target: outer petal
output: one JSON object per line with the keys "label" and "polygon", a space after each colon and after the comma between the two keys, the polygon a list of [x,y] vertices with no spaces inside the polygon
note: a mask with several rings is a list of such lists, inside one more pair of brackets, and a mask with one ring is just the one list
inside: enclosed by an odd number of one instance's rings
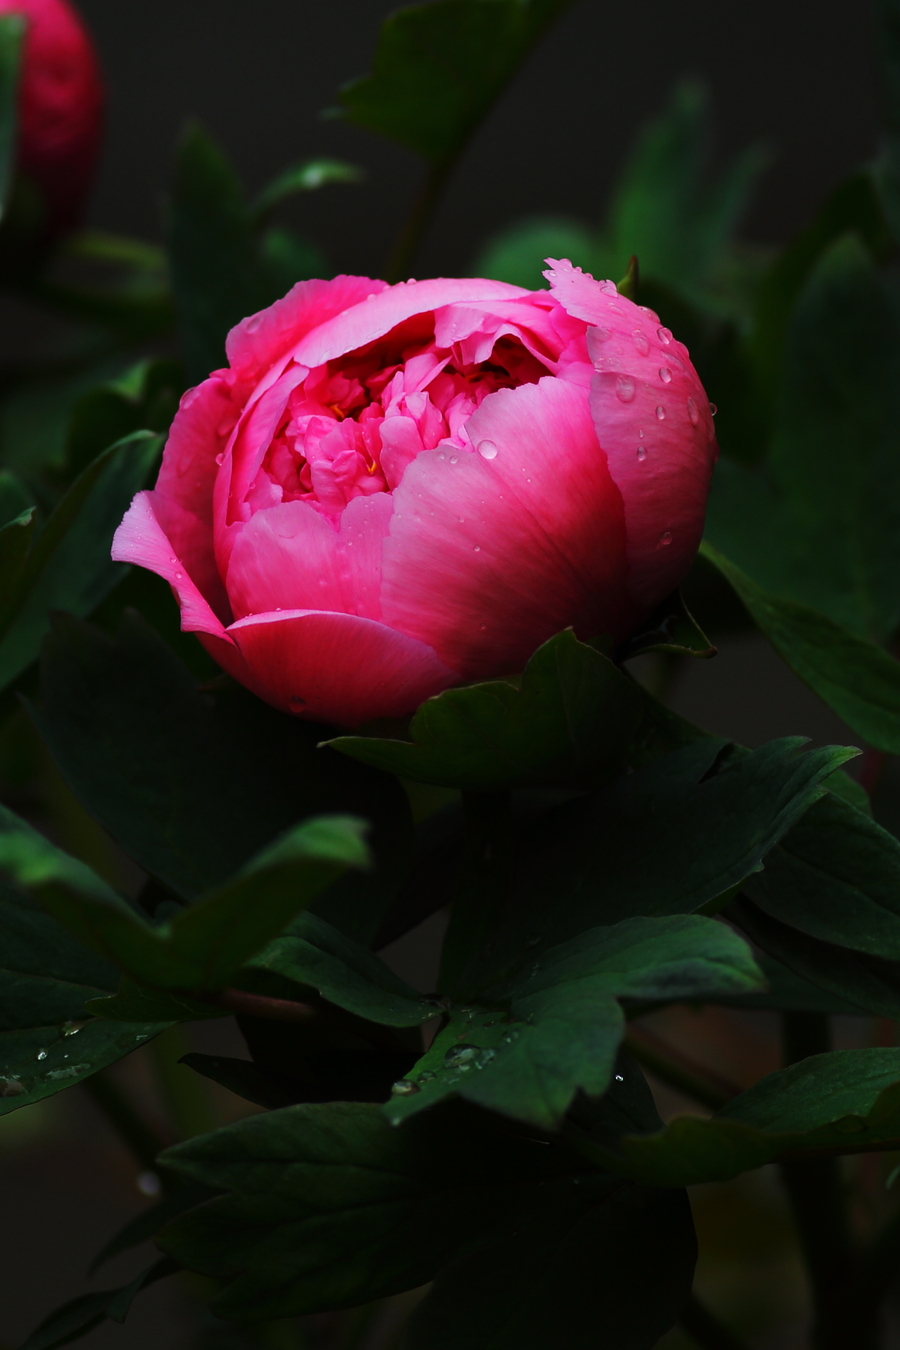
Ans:
{"label": "outer petal", "polygon": [[296,611],[289,613],[259,615],[236,622],[227,632],[234,645],[228,648],[219,640],[202,637],[205,646],[225,669],[263,699],[283,711],[314,720],[352,727],[375,718],[404,716],[425,699],[458,681],[457,675],[441,663],[431,648],[368,618],[319,611]]}
{"label": "outer petal", "polygon": [[138,565],[156,573],[169,582],[175,592],[181,608],[181,625],[184,630],[201,632],[225,637],[224,626],[198,588],[160,523],[155,510],[158,492],[143,491],[137,494],[114,537],[111,553],[113,560]]}
{"label": "outer petal", "polygon": [[347,505],[336,525],[307,502],[294,501],[257,512],[237,533],[228,568],[227,587],[234,615],[238,617],[277,610],[322,609],[380,619],[381,547],[393,510],[393,498],[387,493],[356,497]]}
{"label": "outer petal", "polygon": [[625,536],[622,503],[596,439],[585,391],[567,382],[550,378],[489,395],[467,426],[478,452],[441,448],[421,454],[409,468],[394,495],[395,512],[384,548],[382,612],[385,621],[433,647],[442,661],[469,679],[519,671],[540,643],[571,624],[584,639],[606,632],[620,638],[638,618],[628,600],[625,583]]}

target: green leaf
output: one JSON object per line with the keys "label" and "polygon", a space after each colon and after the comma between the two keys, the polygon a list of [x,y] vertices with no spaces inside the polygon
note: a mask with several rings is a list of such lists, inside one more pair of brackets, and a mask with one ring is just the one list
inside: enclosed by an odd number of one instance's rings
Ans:
{"label": "green leaf", "polygon": [[42,904],[79,939],[117,965],[134,980],[165,990],[214,990],[224,986],[240,965],[286,926],[287,922],[346,866],[366,866],[368,855],[361,837],[361,824],[351,818],[320,817],[295,828],[259,855],[232,880],[156,929],[86,866],[62,852],[11,812],[0,806],[0,865],[19,885],[35,894]]}
{"label": "green leaf", "polygon": [[7,469],[1,469],[0,474],[0,528],[15,521],[35,505],[33,497],[18,477]]}
{"label": "green leaf", "polygon": [[881,648],[847,630],[822,613],[763,589],[738,567],[705,541],[700,551],[728,580],[759,628],[792,670],[860,736],[876,748],[892,754],[900,753],[900,664]]}
{"label": "green leaf", "polygon": [[126,1286],[112,1290],[99,1291],[81,1296],[64,1304],[42,1322],[21,1346],[21,1350],[56,1350],[79,1339],[106,1321],[124,1322],[134,1299],[141,1290],[179,1270],[178,1263],[163,1256],[142,1272]]}
{"label": "green leaf", "polygon": [[249,209],[250,217],[257,222],[262,221],[276,207],[289,197],[299,192],[314,190],[331,183],[359,183],[364,176],[360,169],[342,161],[327,159],[316,159],[292,166],[282,172],[259,194]]}
{"label": "green leaf", "polygon": [[546,642],[528,662],[520,687],[500,680],[447,691],[425,701],[409,725],[413,743],[343,735],[328,744],[365,763],[420,781],[478,791],[559,782],[582,786],[607,780],[619,772],[640,716],[640,696],[634,685],[608,659],[567,631]]}
{"label": "green leaf", "polygon": [[182,1177],[232,1192],[175,1221],[157,1236],[163,1249],[192,1268],[226,1283],[211,1305],[218,1316],[272,1318],[355,1305],[425,1283],[463,1253],[504,1248],[523,1224],[529,1232],[542,1223],[548,1233],[589,1222],[588,1216],[608,1203],[612,1179],[589,1168],[578,1155],[509,1129],[494,1118],[458,1108],[426,1114],[393,1131],[374,1105],[334,1103],[294,1106],[253,1117],[167,1151],[164,1164]]}
{"label": "green leaf", "polygon": [[566,1350],[595,1350],[599,1345],[622,1350],[651,1350],[679,1316],[692,1283],[696,1246],[689,1205],[683,1192],[631,1188],[612,1194],[605,1206],[550,1214],[538,1209],[500,1246],[462,1256],[439,1275],[431,1292],[415,1309],[406,1335],[410,1350],[542,1350],[565,1343]]}
{"label": "green leaf", "polygon": [[[6,614],[0,649],[0,688],[10,683],[36,658],[41,640],[48,629],[50,611],[65,610],[79,616],[88,614],[109,592],[126,569],[110,560],[111,539],[134,494],[142,487],[159,452],[160,438],[139,432],[107,450],[82,473],[49,518],[21,569]],[[17,528],[28,529],[27,522],[20,516]]]}
{"label": "green leaf", "polygon": [[58,1092],[120,1058],[164,1028],[143,1018],[130,1025],[86,1021],[86,1001],[115,990],[117,975],[115,968],[79,943],[27,895],[5,882],[0,882],[0,946],[3,952],[0,976],[0,1113],[9,1112]]}
{"label": "green leaf", "polygon": [[590,1097],[599,1097],[609,1086],[625,1023],[618,999],[663,1000],[703,998],[714,993],[742,993],[765,983],[745,943],[720,923],[693,915],[664,918],[640,918],[582,933],[572,941],[550,949],[479,998],[480,1007],[456,1011],[383,1109],[395,1124],[452,1094],[546,1130],[556,1128],[580,1088]]}
{"label": "green leaf", "polygon": [[546,284],[543,274],[547,258],[566,258],[592,275],[598,276],[602,273],[596,239],[588,228],[576,222],[554,217],[538,217],[524,220],[508,228],[490,239],[473,264],[473,275],[486,277],[533,290],[543,288]]}
{"label": "green leaf", "polygon": [[764,1078],[709,1119],[677,1117],[661,1133],[643,1137],[624,1137],[620,1142],[622,1161],[617,1164],[624,1174],[658,1185],[678,1186],[729,1179],[744,1171],[801,1151],[822,1149],[839,1153],[860,1152],[896,1139],[900,1148],[900,1049],[866,1049],[841,1051],[814,1056]]}
{"label": "green leaf", "polygon": [[624,648],[618,654],[618,660],[623,661],[647,652],[659,652],[705,658],[711,658],[717,654],[717,650],[709,641],[686,606],[681,592],[677,591],[660,605],[636,633],[632,634]]}
{"label": "green leaf", "polygon": [[716,997],[710,1000],[715,1004],[761,1010],[818,1012],[829,1014],[862,1015],[863,1009],[833,994],[803,978],[766,954],[758,954],[756,960],[765,977],[768,987],[767,991]]}
{"label": "green leaf", "polygon": [[545,29],[565,7],[568,0],[438,0],[434,3],[401,9],[389,15],[382,24],[370,74],[344,87],[339,93],[342,115],[358,126],[393,139],[438,164],[452,162]]}
{"label": "green leaf", "polygon": [[744,883],[747,894],[761,908],[779,920],[815,938],[890,960],[900,961],[900,843],[865,814],[830,793],[810,810],[767,857],[764,871]]}
{"label": "green leaf", "polygon": [[315,915],[307,913],[296,918],[281,936],[276,938],[248,962],[249,970],[269,972],[317,990],[329,1002],[359,1016],[383,1025],[402,1027],[417,1026],[443,1010],[434,1000],[423,998],[417,991],[391,972],[381,959],[361,945],[352,941]]}
{"label": "green leaf", "polygon": [[395,780],[317,747],[323,728],[281,715],[230,683],[204,690],[159,637],[138,615],[125,613],[115,640],[68,618],[56,624],[42,651],[40,705],[31,712],[61,771],[80,800],[139,864],[179,895],[191,900],[225,881],[277,835],[313,813],[356,815],[372,820],[378,872],[341,880],[318,905],[322,916],[364,942],[373,936],[397,882],[411,830],[407,798]]}
{"label": "green leaf", "polygon": [[879,642],[887,638],[900,620],[896,578],[900,563],[900,461],[896,453],[896,406],[892,391],[900,381],[900,307],[860,242],[852,236],[839,239],[818,263],[800,297],[787,334],[782,389],[770,451],[763,471],[725,463],[717,473],[709,505],[707,532],[709,541],[758,585],[781,599],[812,607],[857,636]]}
{"label": "green leaf", "polygon": [[[0,528],[0,627],[11,619],[20,601],[27,564],[36,526],[36,512],[34,507],[29,507]],[[0,659],[2,659],[2,648],[0,648]]]}
{"label": "green leaf", "polygon": [[80,472],[110,445],[139,430],[166,431],[176,410],[185,379],[178,363],[167,359],[142,360],[119,378],[100,385],[84,393],[75,405],[69,425],[66,457],[68,471]]}
{"label": "green leaf", "polygon": [[0,221],[5,216],[13,184],[16,166],[18,135],[17,102],[22,45],[25,33],[26,21],[24,15],[16,13],[7,13],[0,16]]}
{"label": "green leaf", "polygon": [[638,915],[678,914],[696,910],[726,895],[760,867],[767,853],[823,792],[823,780],[854,752],[831,748],[798,755],[799,739],[779,740],[752,752],[731,752],[725,742],[706,737],[660,758],[601,792],[562,804],[529,823],[519,844],[517,881],[506,912],[492,938],[492,952],[476,951],[459,987],[469,992],[483,987],[529,950],[537,960],[542,947],[572,938],[600,921],[609,924]]}

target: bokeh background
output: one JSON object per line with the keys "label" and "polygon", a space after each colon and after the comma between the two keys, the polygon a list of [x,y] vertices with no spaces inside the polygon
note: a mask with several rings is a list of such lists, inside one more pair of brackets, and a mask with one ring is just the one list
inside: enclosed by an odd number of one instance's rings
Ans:
{"label": "bokeh background", "polygon": [[[690,74],[708,85],[715,116],[714,158],[722,160],[757,142],[770,158],[742,232],[749,241],[778,244],[807,223],[826,194],[877,147],[877,102],[871,6],[858,0],[732,0],[578,0],[526,66],[479,133],[454,178],[415,271],[418,275],[465,273],[487,238],[524,215],[552,213],[595,223],[639,126],[662,109],[678,79]],[[99,48],[109,90],[107,141],[88,223],[157,241],[176,139],[188,119],[198,117],[232,156],[249,190],[256,191],[288,163],[325,154],[364,166],[365,184],[308,194],[285,209],[290,222],[322,244],[333,269],[378,274],[415,189],[421,167],[412,155],[322,115],[340,84],[367,70],[380,21],[392,6],[379,0],[80,0]],[[132,1161],[86,1095],[76,1089],[0,1121],[0,1194],[17,1241],[1,1263],[0,1350],[14,1350],[46,1311],[83,1290],[86,1262],[117,1226],[148,1203]],[[712,1308],[739,1325],[751,1350],[803,1350],[805,1295],[791,1225],[774,1175],[767,1171],[694,1196],[702,1247],[699,1287]],[[853,736],[792,677],[757,637],[716,634],[721,653],[714,663],[689,663],[676,679],[674,706],[706,728],[752,745],[785,733],[850,744]],[[778,1065],[774,1025],[761,1014],[683,1011],[664,1033],[693,1046],[697,1059],[745,1084]],[[86,1350],[181,1350],[206,1335],[190,1292],[162,1285],[142,1297],[123,1328],[107,1325],[81,1341]],[[433,983],[434,925],[407,938],[392,953],[399,972],[424,989]],[[5,351],[40,338],[42,317],[6,300],[0,304],[0,346]],[[136,1054],[120,1070],[155,1111],[162,1112],[151,1063]],[[195,1048],[242,1054],[218,1022],[190,1029]],[[141,1251],[111,1265],[93,1287],[116,1286],[145,1260]],[[227,1117],[246,1106],[210,1084],[210,1104]],[[371,1347],[387,1349],[394,1333],[390,1309]],[[859,1021],[840,1028],[844,1043],[871,1033]],[[695,1108],[671,1095],[659,1099],[667,1112]],[[872,1195],[884,1191],[878,1161],[870,1165]],[[208,1344],[224,1350],[231,1344],[210,1329]],[[667,1350],[687,1350],[677,1332],[665,1342]]]}

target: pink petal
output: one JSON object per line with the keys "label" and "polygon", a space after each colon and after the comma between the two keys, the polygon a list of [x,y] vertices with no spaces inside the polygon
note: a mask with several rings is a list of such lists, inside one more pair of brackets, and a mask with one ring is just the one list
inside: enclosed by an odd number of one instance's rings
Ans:
{"label": "pink petal", "polygon": [[391,495],[380,493],[351,499],[336,524],[305,501],[298,500],[257,512],[236,534],[227,575],[227,587],[233,612],[238,618],[278,610],[322,609],[380,619],[381,551],[393,509]]}
{"label": "pink petal", "polygon": [[226,343],[226,351],[231,368],[242,378],[254,377],[276,363],[308,333],[366,298],[387,288],[387,283],[363,277],[340,275],[330,280],[310,280],[297,283],[285,297],[266,309],[245,319],[229,333]]}
{"label": "pink petal", "polygon": [[196,585],[185,562],[178,556],[155,514],[156,492],[144,491],[137,494],[114,536],[111,554],[113,560],[142,566],[158,574],[171,584],[181,608],[181,626],[183,630],[200,632],[224,637],[224,626]]}
{"label": "pink petal", "polygon": [[547,258],[548,269],[544,274],[550,284],[550,292],[559,302],[569,315],[593,325],[601,323],[611,310],[613,314],[622,312],[624,306],[637,307],[619,295],[615,284],[608,280],[596,280],[566,259],[559,260]]}
{"label": "pink petal", "polygon": [[489,395],[467,424],[476,452],[441,447],[423,453],[411,464],[394,496],[394,515],[384,549],[382,611],[385,621],[434,648],[441,660],[468,679],[519,671],[539,644],[571,624],[583,639],[607,633],[618,639],[636,619],[626,593],[624,524],[621,496],[612,482],[592,425],[586,392],[564,381],[547,379]]}
{"label": "pink petal", "polygon": [[293,359],[312,369],[380,338],[402,322],[419,314],[429,313],[442,306],[463,301],[506,300],[530,294],[521,288],[504,283],[478,279],[438,278],[393,286],[318,325],[292,348]]}
{"label": "pink petal", "polygon": [[201,639],[214,658],[239,681],[280,710],[314,720],[354,727],[376,718],[400,717],[412,711],[425,699],[457,682],[456,674],[444,666],[430,648],[379,623],[358,616],[325,612],[296,611],[283,614],[265,614],[243,619],[230,627],[228,635],[236,645],[230,648],[205,636]]}

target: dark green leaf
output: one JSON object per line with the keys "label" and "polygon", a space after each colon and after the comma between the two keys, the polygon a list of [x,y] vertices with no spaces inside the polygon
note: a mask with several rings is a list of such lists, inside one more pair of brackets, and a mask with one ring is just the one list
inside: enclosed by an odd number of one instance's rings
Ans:
{"label": "dark green leaf", "polygon": [[765,977],[768,985],[768,991],[717,997],[709,1001],[730,1006],[761,1010],[821,1012],[827,1014],[862,1015],[863,1011],[860,1007],[841,998],[810,982],[767,955],[757,955],[757,962]]}
{"label": "dark green leaf", "polygon": [[547,258],[566,258],[592,275],[601,276],[603,271],[594,234],[586,227],[576,222],[554,217],[539,217],[522,221],[492,238],[473,264],[473,275],[487,277],[533,290],[543,288],[546,283],[543,275]]}
{"label": "dark green leaf", "polygon": [[273,1318],[354,1305],[425,1283],[458,1254],[508,1242],[517,1228],[542,1216],[549,1231],[567,1218],[570,1223],[608,1201],[610,1178],[589,1169],[578,1155],[523,1136],[493,1118],[461,1108],[445,1109],[412,1120],[401,1130],[392,1130],[376,1107],[357,1104],[297,1105],[247,1119],[167,1151],[164,1164],[188,1179],[233,1192],[172,1223],[157,1238],[163,1249],[190,1267],[227,1283],[212,1305],[216,1314],[233,1317]]}
{"label": "dark green leaf", "polygon": [[64,610],[80,616],[88,614],[108,593],[126,569],[110,560],[111,538],[134,494],[141,488],[160,450],[160,438],[140,432],[119,443],[95,460],[79,477],[48,520],[19,575],[0,645],[0,688],[6,685],[24,670],[36,656],[41,640],[48,629],[50,611]]}
{"label": "dark green leaf", "polygon": [[149,1208],[143,1210],[126,1224],[104,1244],[91,1263],[88,1274],[93,1274],[101,1265],[114,1256],[139,1245],[152,1238],[155,1232],[165,1223],[210,1197],[209,1188],[189,1183],[170,1192]]}
{"label": "dark green leaf", "polygon": [[439,164],[453,160],[548,25],[565,7],[567,0],[439,0],[435,3],[401,9],[389,15],[382,25],[373,61],[372,73],[344,87],[339,94],[343,115],[355,124],[393,139]]}
{"label": "dark green leaf", "polygon": [[900,1143],[900,1050],[894,1049],[845,1050],[816,1056],[769,1075],[707,1120],[695,1117],[677,1117],[661,1133],[643,1138],[626,1137],[620,1141],[623,1173],[657,1185],[681,1186],[706,1181],[722,1181],[796,1151],[823,1149],[839,1152],[859,1152],[895,1139]]}
{"label": "dark green leaf", "polygon": [[317,747],[323,729],[279,714],[233,685],[203,691],[162,640],[138,616],[126,614],[115,640],[72,620],[61,620],[44,646],[41,667],[41,705],[32,712],[44,739],[77,796],[139,864],[181,896],[191,899],[222,883],[283,830],[316,812],[359,815],[373,821],[377,874],[344,879],[319,903],[318,912],[362,941],[372,938],[396,883],[410,831],[408,802],[397,781]]}
{"label": "dark green leaf", "polygon": [[166,990],[214,990],[223,986],[242,963],[281,931],[287,922],[347,866],[366,866],[368,858],[359,822],[347,817],[317,817],[293,829],[255,858],[232,880],[179,913],[174,919],[155,928],[85,865],[61,851],[14,814],[0,806],[0,866],[42,902],[77,938],[115,963],[134,980]]}
{"label": "dark green leaf", "polygon": [[133,1024],[86,1021],[85,1001],[114,991],[118,977],[115,968],[79,943],[28,895],[4,882],[0,882],[0,1081],[0,1113],[11,1111],[58,1092],[127,1054],[164,1028],[150,1019],[139,1019]]}
{"label": "dark green leaf", "polygon": [[539,1208],[500,1246],[462,1256],[439,1275],[432,1292],[414,1311],[407,1335],[408,1350],[556,1350],[595,1350],[600,1345],[621,1350],[651,1350],[676,1320],[691,1288],[696,1250],[690,1207],[684,1192],[629,1188],[613,1193],[606,1205],[582,1211],[574,1206],[551,1213]]}
{"label": "dark green leaf", "polygon": [[746,944],[720,923],[694,916],[631,919],[608,928],[596,928],[546,952],[479,999],[481,1006],[455,1012],[430,1048],[396,1089],[384,1112],[396,1123],[452,1094],[543,1129],[556,1128],[579,1088],[592,1098],[602,1095],[609,1085],[625,1022],[617,999],[703,999],[707,994],[745,992],[764,983]]}
{"label": "dark green leaf", "polygon": [[385,1025],[403,1027],[419,1025],[442,1010],[434,1001],[425,999],[410,986],[393,974],[380,959],[364,947],[347,938],[321,919],[311,914],[301,914],[289,927],[248,962],[249,969],[270,972],[317,990],[329,1002],[366,1019]]}
{"label": "dark green leaf", "polygon": [[63,1305],[46,1319],[40,1325],[22,1345],[21,1350],[56,1350],[79,1339],[106,1321],[124,1322],[134,1299],[141,1290],[180,1269],[178,1263],[165,1257],[159,1259],[127,1285],[118,1289],[101,1291],[81,1296]]}
{"label": "dark green leaf", "polygon": [[566,631],[549,640],[530,658],[519,688],[503,680],[449,690],[424,702],[409,726],[414,743],[345,736],[330,742],[333,747],[364,762],[415,780],[479,791],[556,782],[582,786],[606,781],[620,771],[640,717],[641,699],[636,687],[607,658]]}
{"label": "dark green leaf", "polygon": [[715,656],[717,650],[709,641],[686,606],[681,592],[677,591],[663,602],[639,630],[630,637],[624,649],[618,653],[618,659],[623,661],[647,652],[659,652],[707,658]]}
{"label": "dark green leaf", "polygon": [[900,664],[879,647],[859,637],[820,612],[767,591],[708,543],[702,544],[702,553],[729,581],[761,631],[795,673],[866,741],[887,753],[900,753]]}
{"label": "dark green leaf", "polygon": [[32,495],[18,477],[7,469],[1,469],[0,474],[0,528],[15,521],[35,505]]}
{"label": "dark green leaf", "polygon": [[83,394],[74,407],[68,431],[67,470],[79,473],[110,445],[139,430],[162,432],[167,429],[177,408],[178,398],[185,382],[179,363],[169,360],[143,360],[119,378],[100,385]]}
{"label": "dark green leaf", "polygon": [[707,532],[711,542],[758,585],[781,599],[812,607],[857,636],[881,642],[892,632],[900,617],[896,578],[900,563],[900,460],[896,453],[897,425],[894,389],[900,381],[900,308],[856,237],[845,237],[832,246],[816,267],[798,302],[787,336],[782,391],[771,449],[763,472],[723,463],[710,498]]}
{"label": "dark green leaf", "polygon": [[331,183],[359,183],[363,177],[361,170],[345,162],[331,159],[316,159],[292,166],[285,170],[262,191],[249,208],[251,218],[257,221],[264,219],[276,206],[289,197],[299,192],[314,190]]}
{"label": "dark green leaf", "polygon": [[16,13],[5,13],[0,18],[0,220],[5,216],[12,188],[16,165],[17,141],[17,101],[21,52],[26,26],[25,15]]}
{"label": "dark green leaf", "polygon": [[27,564],[36,525],[35,507],[29,507],[0,528],[0,628],[10,621],[20,601]]}

